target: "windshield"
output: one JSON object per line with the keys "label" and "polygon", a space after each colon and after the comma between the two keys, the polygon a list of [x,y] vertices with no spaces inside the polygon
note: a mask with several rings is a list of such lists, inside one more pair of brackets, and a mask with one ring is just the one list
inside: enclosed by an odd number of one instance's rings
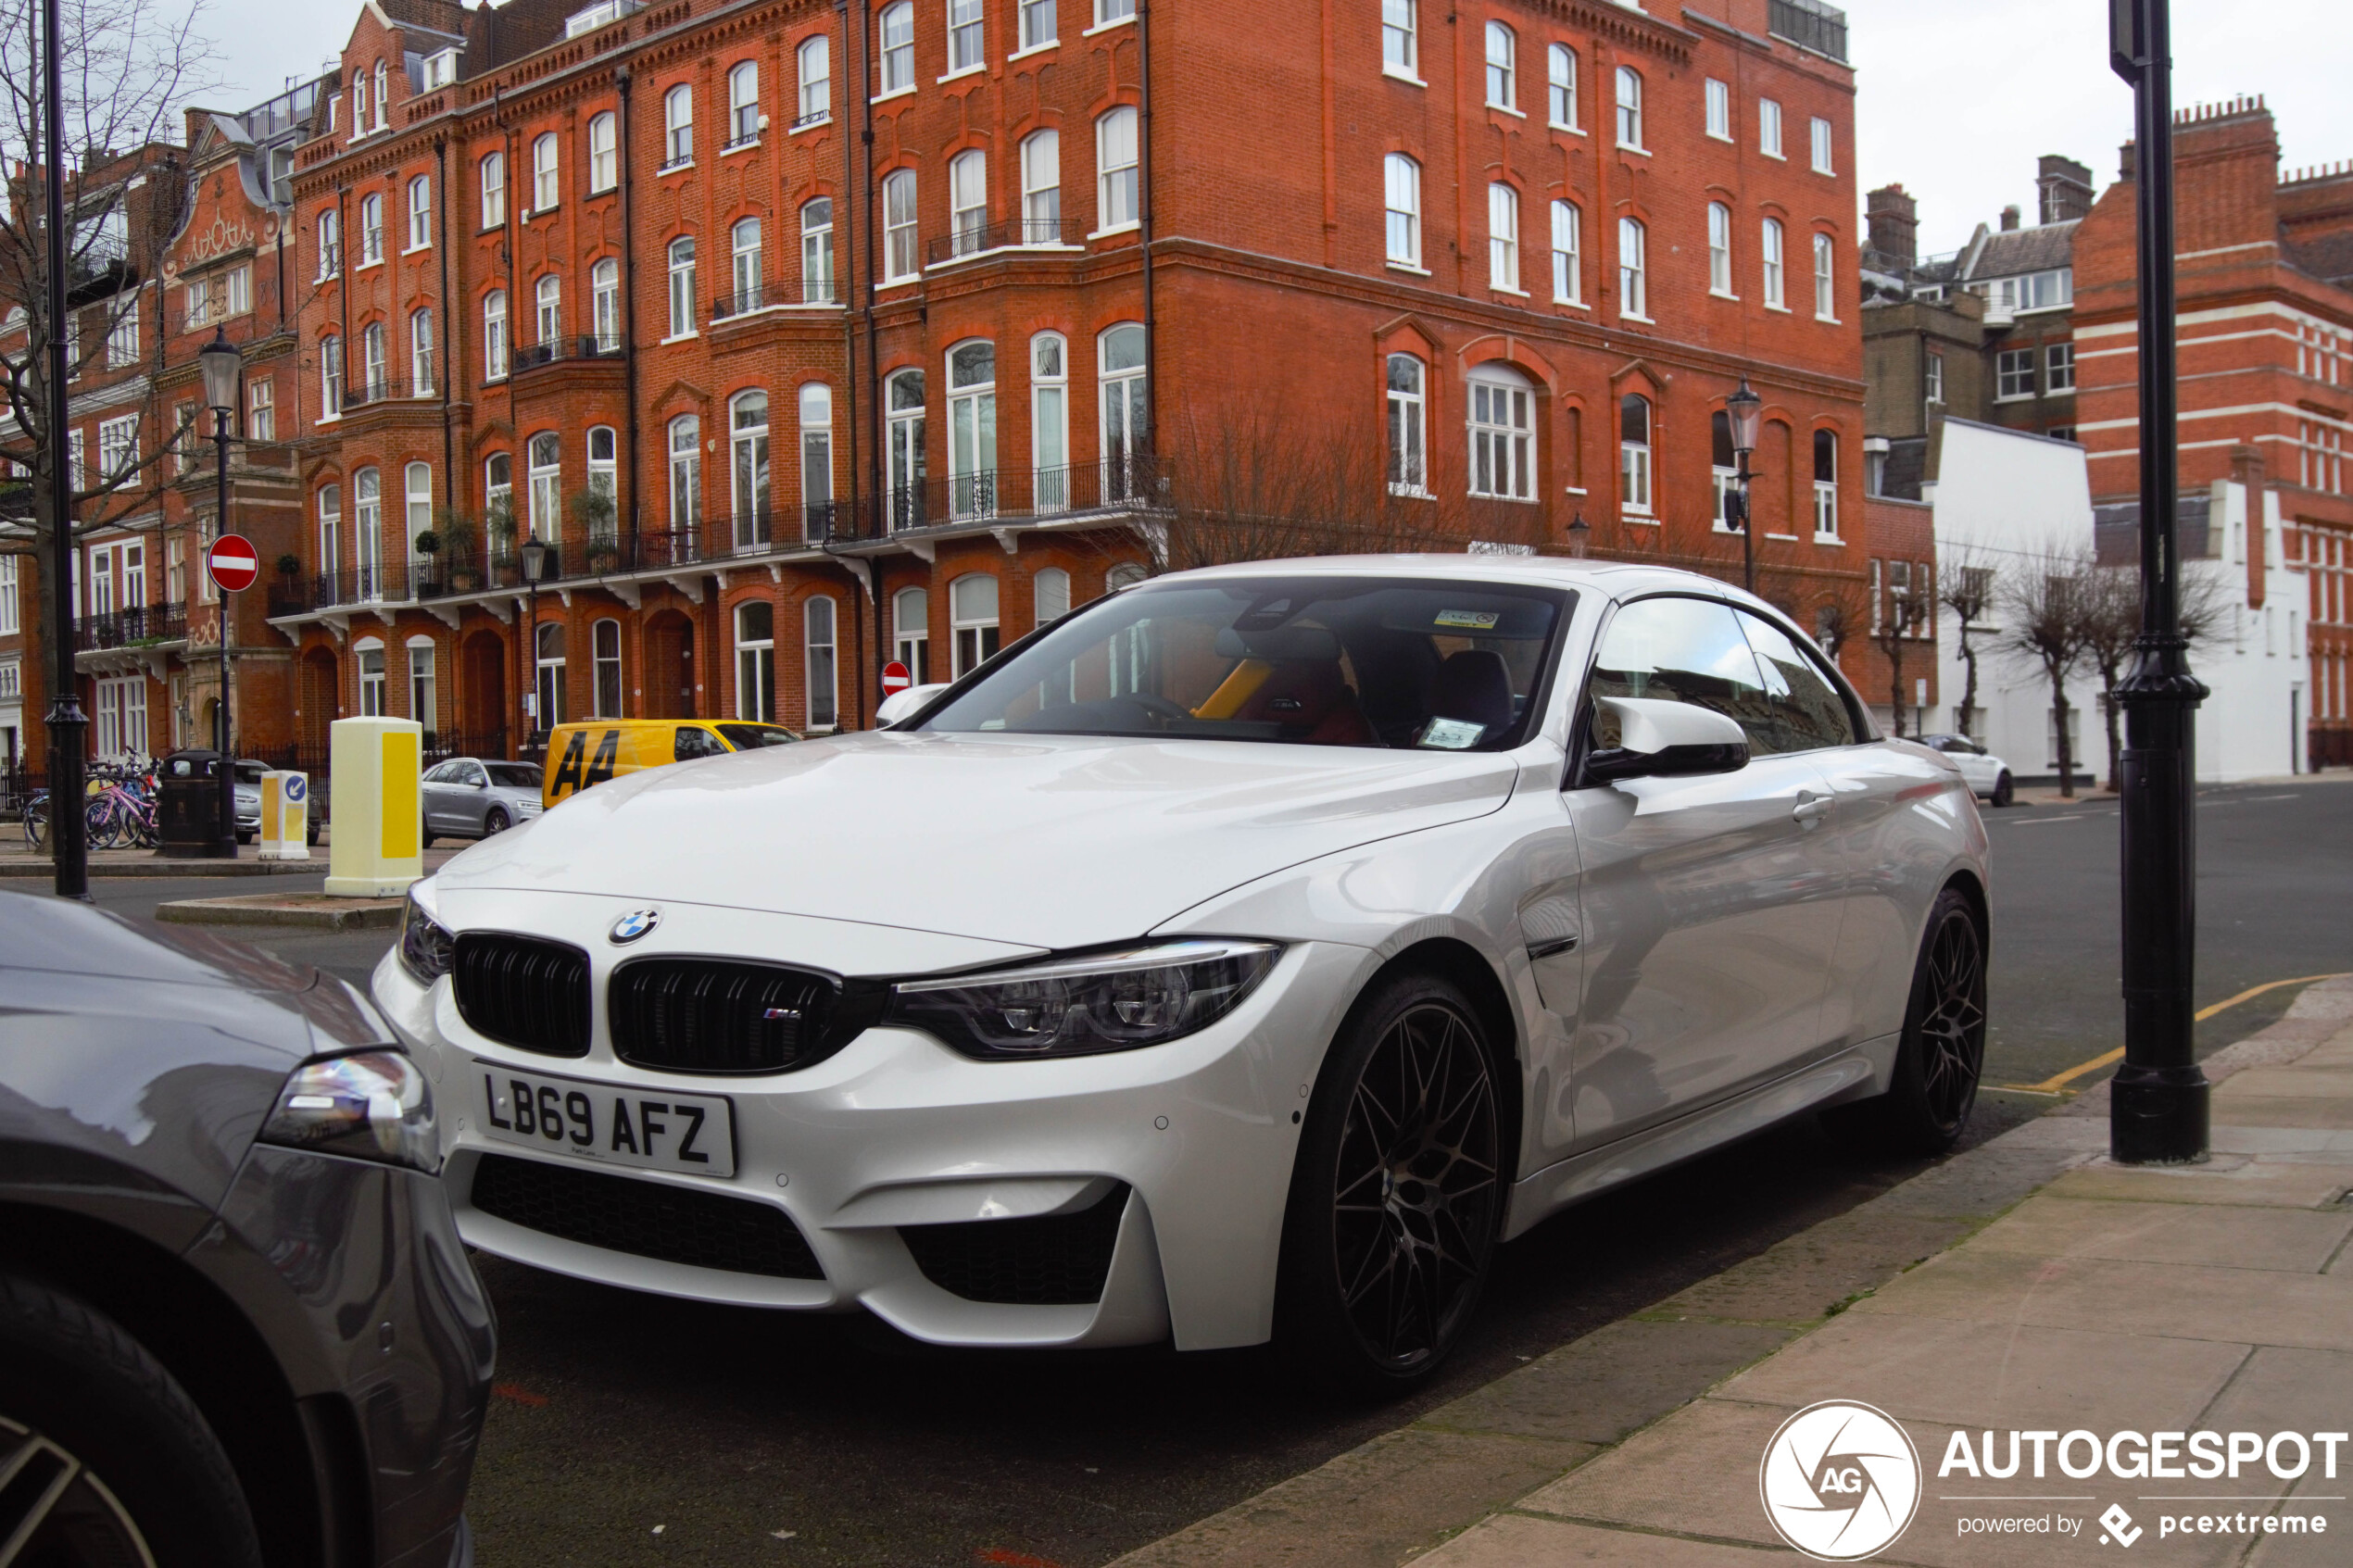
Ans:
{"label": "windshield", "polygon": [[1487,583],[1302,576],[1176,583],[1114,595],[1021,648],[919,727],[930,731],[1161,736],[1360,746],[1491,751],[1516,745],[1572,599],[1567,591]]}
{"label": "windshield", "polygon": [[537,790],[542,787],[543,778],[542,769],[537,764],[493,761],[483,763],[493,785]]}
{"label": "windshield", "polygon": [[721,723],[717,725],[719,732],[736,750],[741,751],[792,743],[799,738],[794,733],[781,727],[750,723]]}
{"label": "windshield", "polygon": [[235,783],[258,785],[261,783],[266,767],[258,762],[240,762],[233,764]]}

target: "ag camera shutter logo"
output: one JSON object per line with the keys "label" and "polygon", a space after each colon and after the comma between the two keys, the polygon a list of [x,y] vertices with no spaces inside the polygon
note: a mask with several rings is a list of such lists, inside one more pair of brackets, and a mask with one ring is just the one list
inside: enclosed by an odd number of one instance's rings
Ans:
{"label": "ag camera shutter logo", "polygon": [[1918,1451],[1901,1426],[1876,1407],[1831,1399],[1803,1409],[1784,1422],[1768,1442],[1760,1469],[1760,1494],[1766,1515],[1785,1542],[1804,1555],[1824,1562],[1853,1562],[1869,1557],[1897,1540],[1912,1521],[1920,1499],[1922,1469]]}

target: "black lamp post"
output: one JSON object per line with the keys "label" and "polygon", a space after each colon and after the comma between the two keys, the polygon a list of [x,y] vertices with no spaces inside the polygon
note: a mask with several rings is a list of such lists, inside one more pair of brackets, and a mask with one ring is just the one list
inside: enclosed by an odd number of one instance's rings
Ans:
{"label": "black lamp post", "polygon": [[[229,533],[229,449],[242,362],[241,351],[226,340],[224,329],[216,327],[216,338],[197,354],[205,397],[215,417],[217,508],[214,537],[216,541]],[[232,735],[230,650],[233,618],[233,595],[215,584],[219,612],[220,693],[218,712],[220,832],[212,850],[214,857],[234,859],[237,853]]]}
{"label": "black lamp post", "polygon": [[1581,559],[1587,557],[1591,533],[1591,526],[1579,509],[1567,528],[1568,546],[1572,558]]}
{"label": "black lamp post", "polygon": [[1739,531],[1743,538],[1743,588],[1753,593],[1755,586],[1755,569],[1751,521],[1749,457],[1757,445],[1761,414],[1761,398],[1752,390],[1743,376],[1737,391],[1727,399],[1726,409],[1736,462],[1736,506],[1728,505],[1728,524]]}
{"label": "black lamp post", "polygon": [[63,194],[64,141],[59,0],[44,0],[43,10],[43,93],[47,109],[44,190],[47,382],[49,514],[52,546],[49,569],[51,646],[54,677],[45,723],[49,733],[49,791],[56,891],[60,897],[88,897],[88,843],[84,810],[84,749],[88,720],[80,704],[76,643],[69,386],[67,254]]}
{"label": "black lamp post", "polygon": [[532,714],[531,732],[534,740],[551,726],[545,721],[547,716],[537,711],[539,692],[537,642],[536,593],[549,568],[553,547],[534,533],[520,548],[521,571],[529,591],[529,629],[526,640],[528,651]]}
{"label": "black lamp post", "polygon": [[2137,245],[2141,632],[2136,639],[2133,668],[2117,690],[2127,717],[2120,765],[2122,949],[2125,1053],[2110,1088],[2111,1157],[2120,1163],[2184,1162],[2205,1158],[2208,1138],[2209,1085],[2194,1057],[2193,979],[2195,922],[2194,712],[2208,692],[2190,671],[2178,616],[2177,417],[2173,186],[2168,0],[2111,0],[2111,66],[2134,90]]}

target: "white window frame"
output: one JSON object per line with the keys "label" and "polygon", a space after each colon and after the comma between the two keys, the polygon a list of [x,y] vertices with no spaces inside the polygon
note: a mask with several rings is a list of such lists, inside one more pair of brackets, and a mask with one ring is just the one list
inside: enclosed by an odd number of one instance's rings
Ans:
{"label": "white window frame", "polygon": [[697,242],[693,234],[675,235],[665,249],[669,317],[669,341],[698,335],[696,295]]}
{"label": "white window frame", "polygon": [[[951,679],[959,679],[992,656],[1000,646],[1002,586],[992,573],[970,572],[955,579],[949,583],[952,659]],[[988,604],[984,612],[977,605],[979,583],[988,584]]]}
{"label": "white window frame", "polygon": [[1534,477],[1536,390],[1516,372],[1483,366],[1469,374],[1466,384],[1466,413],[1468,447],[1467,494],[1478,497],[1531,502],[1537,499]]}
{"label": "white window frame", "polygon": [[[318,546],[314,565],[320,574],[332,583],[339,572],[341,555],[341,485],[330,483],[321,487],[316,496],[316,534]],[[199,576],[208,579],[208,572]]]}
{"label": "white window frame", "polygon": [[418,536],[433,529],[433,470],[429,462],[412,461],[404,466],[403,484],[406,560],[412,565],[421,558],[414,543]]}
{"label": "white window frame", "polygon": [[761,216],[754,214],[738,219],[730,228],[730,282],[733,303],[731,314],[739,315],[764,305],[763,272],[764,225]]}
{"label": "white window frame", "polygon": [[481,230],[487,231],[503,227],[506,221],[506,183],[503,150],[492,150],[478,162],[478,179],[480,187]]}
{"label": "white window frame", "polygon": [[878,44],[876,100],[914,91],[913,31],[914,22],[912,0],[900,0],[882,8],[876,19]]}
{"label": "white window frame", "polygon": [[535,283],[535,327],[537,344],[544,345],[556,344],[562,336],[561,282],[559,273],[549,272],[542,275]]}
{"label": "white window frame", "polygon": [[362,384],[367,401],[374,402],[384,398],[390,393],[388,339],[384,322],[379,320],[369,324],[362,331]]}
{"label": "white window frame", "polygon": [[274,443],[274,375],[257,373],[247,378],[245,432],[247,440],[258,443]]}
{"label": "white window frame", "polygon": [[1834,132],[1831,120],[1819,117],[1811,117],[1809,126],[1811,167],[1815,172],[1830,176],[1835,176],[1834,149]]}
{"label": "white window frame", "polygon": [[533,629],[532,636],[535,671],[533,729],[544,734],[564,719],[568,645],[565,623],[560,619],[540,621]]}
{"label": "white window frame", "polygon": [[758,144],[761,126],[759,68],[757,59],[743,59],[731,66],[727,73],[728,110],[725,125],[726,138],[721,149],[723,155]]}
{"label": "white window frame", "polygon": [[829,196],[816,196],[804,203],[799,210],[801,295],[803,304],[830,305],[837,303],[834,249],[833,199]]}
{"label": "white window frame", "polygon": [[[1620,506],[1623,514],[1648,521],[1657,518],[1655,472],[1655,403],[1642,394],[1629,394],[1618,400]],[[1640,401],[1643,407],[1643,434],[1639,440],[1627,436],[1625,428],[1626,404],[1629,400]]]}
{"label": "white window frame", "polygon": [[766,547],[760,536],[764,522],[773,540],[774,472],[772,436],[773,407],[764,390],[754,388],[737,393],[728,403],[730,497],[733,548],[749,554]]}
{"label": "white window frame", "polygon": [[797,105],[796,130],[826,122],[831,115],[830,36],[821,32],[803,40],[796,51]]}
{"label": "white window frame", "polygon": [[[1813,483],[1815,521],[1815,539],[1818,544],[1840,542],[1839,501],[1836,478],[1839,441],[1836,432],[1818,429],[1813,434],[1814,451],[1808,455],[1815,477]],[[1829,440],[1832,478],[1827,481],[1820,478],[1820,447],[1825,437]]]}
{"label": "white window frame", "polygon": [[1043,332],[1032,336],[1029,346],[1033,489],[1033,510],[1041,514],[1068,509],[1071,463],[1068,420],[1069,398],[1069,362],[1067,339],[1058,332]]}
{"label": "white window frame", "polygon": [[[1140,428],[1146,414],[1147,383],[1144,359],[1149,345],[1142,324],[1131,321],[1110,324],[1097,335],[1100,433],[1105,500],[1133,498],[1140,480],[1133,466],[1149,447],[1150,433]],[[1112,369],[1114,345],[1132,341],[1137,345],[1134,365]]]}
{"label": "white window frame", "polygon": [[1417,355],[1394,351],[1384,358],[1384,379],[1387,486],[1391,495],[1426,499],[1429,495],[1428,429],[1428,367]]}
{"label": "white window frame", "polygon": [[[591,622],[591,718],[616,719],[626,718],[626,687],[623,678],[623,636],[620,621],[611,617],[600,617]],[[611,651],[606,651],[609,639]]]}
{"label": "white window frame", "polygon": [[503,381],[510,372],[511,345],[509,333],[508,296],[504,289],[495,289],[484,295],[483,304],[483,320],[485,383]]}
{"label": "white window frame", "polygon": [[1519,255],[1518,191],[1504,182],[1491,182],[1489,186],[1488,228],[1491,291],[1524,294],[1519,285]]}
{"label": "white window frame", "polygon": [[[997,466],[997,384],[994,344],[986,338],[959,340],[945,354],[945,373],[950,514],[959,519],[994,514],[998,506],[995,485]],[[973,358],[966,351],[976,348],[988,351],[988,379],[960,381],[960,359]]]}
{"label": "white window frame", "polygon": [[434,395],[436,381],[435,353],[433,312],[431,307],[422,307],[411,312],[409,320],[410,371],[410,395],[419,398],[429,398]]}
{"label": "white window frame", "polygon": [[1818,231],[1812,235],[1815,320],[1829,322],[1836,322],[1835,273],[1836,260],[1834,241],[1831,235]]}
{"label": "white window frame", "polygon": [[1384,157],[1385,244],[1386,259],[1389,265],[1421,270],[1420,166],[1410,155],[1391,152]]}
{"label": "white window frame", "polygon": [[1139,187],[1137,107],[1124,104],[1109,109],[1095,121],[1099,177],[1096,237],[1139,228]]}
{"label": "white window frame", "polygon": [[388,684],[384,646],[380,638],[363,637],[353,644],[360,717],[386,717],[388,710]]}
{"label": "white window frame", "polygon": [[1565,43],[1553,43],[1547,49],[1547,99],[1548,123],[1553,129],[1581,133],[1578,119],[1578,71],[1579,63],[1577,52]]}
{"label": "white window frame", "polygon": [[834,480],[832,432],[833,388],[822,382],[803,383],[797,396],[799,440],[799,460],[804,538],[818,543],[830,536]]}
{"label": "white window frame", "polygon": [[702,449],[699,414],[688,413],[674,417],[666,427],[670,532],[696,536],[702,519]]}
{"label": "white window frame", "polygon": [[1551,212],[1554,303],[1583,307],[1581,280],[1582,211],[1575,203],[1564,199],[1553,201]]}
{"label": "white window frame", "polygon": [[682,82],[674,85],[665,93],[663,102],[664,122],[664,170],[689,167],[693,162],[693,90],[690,83]]}
{"label": "white window frame", "polygon": [[1726,204],[1711,201],[1706,207],[1709,279],[1709,293],[1723,297],[1735,297],[1732,287],[1731,234],[1732,217],[1730,208]]}
{"label": "white window frame", "polygon": [[2049,393],[2072,392],[2075,388],[2075,351],[2072,342],[2045,344],[2044,353],[2045,390]]}
{"label": "white window frame", "polygon": [[1022,243],[1029,245],[1056,245],[1063,242],[1058,128],[1048,127],[1033,132],[1020,143],[1019,157],[1022,183]]}
{"label": "white window frame", "polygon": [[136,468],[140,460],[139,430],[142,415],[134,413],[98,422],[97,443],[101,478],[108,482],[117,481]]}
{"label": "white window frame", "polygon": [[811,733],[827,733],[839,725],[838,633],[838,608],[834,598],[823,594],[812,596],[802,603],[804,646],[804,691],[806,727]]}
{"label": "white window frame", "polygon": [[410,178],[407,187],[408,207],[407,211],[408,226],[407,251],[413,252],[429,248],[431,245],[431,176],[422,173]]}
{"label": "white window frame", "polygon": [[908,669],[915,685],[929,684],[930,664],[928,639],[928,590],[924,586],[909,586],[892,596],[892,631],[894,658]]}
{"label": "white window frame", "polygon": [[527,507],[523,536],[555,542],[560,538],[561,524],[561,442],[560,434],[549,430],[534,433],[526,443]]}
{"label": "white window frame", "polygon": [[1058,43],[1058,9],[1056,0],[1019,0],[1017,10],[1017,27],[1014,51],[1010,57],[1015,58],[1053,46]]}
{"label": "white window frame", "polygon": [[2036,350],[2030,347],[1996,350],[1995,402],[2023,401],[2035,397],[2037,391]]}
{"label": "white window frame", "polygon": [[356,599],[360,602],[379,602],[384,595],[382,570],[382,485],[380,470],[372,466],[359,468],[354,475],[353,533]]}
{"label": "white window frame", "polygon": [[591,329],[598,353],[616,353],[623,345],[623,327],[619,259],[608,255],[591,265]]}
{"label": "white window frame", "polygon": [[882,181],[885,233],[883,285],[911,282],[920,275],[917,221],[917,176],[912,169],[901,169],[887,174]]}
{"label": "white window frame", "polygon": [[320,339],[319,360],[319,382],[321,392],[321,421],[331,421],[340,417],[343,395],[344,365],[343,347],[340,337],[334,334],[326,334]]}
{"label": "white window frame", "polygon": [[948,172],[950,200],[950,237],[952,256],[961,257],[976,253],[986,245],[988,227],[988,160],[986,152],[975,147],[957,154],[950,160]]}
{"label": "white window frame", "polygon": [[533,206],[531,215],[535,217],[554,209],[560,202],[560,140],[553,132],[541,134],[533,144]]}
{"label": "white window frame", "polygon": [[1781,104],[1772,98],[1760,96],[1758,100],[1758,150],[1762,156],[1783,160],[1783,115]]}
{"label": "white window frame", "polygon": [[331,207],[321,212],[316,228],[316,242],[319,252],[319,269],[316,281],[324,281],[338,276],[341,267],[340,220],[339,209]]}
{"label": "white window frame", "polygon": [[383,197],[382,193],[370,193],[362,197],[360,204],[360,256],[359,265],[362,269],[381,263],[384,259],[384,248]]}
{"label": "white window frame", "polygon": [[1136,0],[1095,0],[1096,25],[1093,31],[1133,22],[1136,13]]}
{"label": "white window frame", "polygon": [[595,195],[617,189],[619,182],[619,159],[616,118],[610,110],[591,116],[586,128],[588,179],[588,194]]}
{"label": "white window frame", "polygon": [[429,736],[438,730],[436,646],[430,635],[418,634],[410,636],[406,646],[408,657],[408,688],[409,717],[422,726]]}
{"label": "white window frame", "polygon": [[1418,74],[1418,0],[1382,0],[1382,18],[1383,73],[1422,86]]}
{"label": "white window frame", "polygon": [[985,21],[983,0],[945,0],[943,8],[946,35],[947,72],[941,78],[942,82],[980,69],[986,65]]}
{"label": "white window frame", "polygon": [[1618,220],[1618,312],[1621,317],[1645,320],[1650,320],[1647,308],[1647,228],[1637,219],[1628,216]]}
{"label": "white window frame", "polygon": [[1730,121],[1730,91],[1729,82],[1711,77],[1705,80],[1705,132],[1709,138],[1730,143],[1732,139]]}
{"label": "white window frame", "polygon": [[1763,307],[1773,310],[1785,310],[1785,228],[1780,220],[1768,217],[1762,220],[1760,228],[1760,257]]}
{"label": "white window frame", "polygon": [[1484,80],[1486,107],[1515,114],[1519,113],[1516,102],[1516,34],[1514,29],[1499,19],[1489,19],[1484,33]]}
{"label": "white window frame", "polygon": [[140,357],[141,331],[139,301],[134,293],[129,298],[120,300],[113,308],[106,341],[106,360],[108,369],[123,369],[136,366]]}
{"label": "white window frame", "polygon": [[1643,139],[1643,81],[1640,73],[1626,66],[1619,66],[1614,74],[1617,145],[1626,150],[1647,153]]}

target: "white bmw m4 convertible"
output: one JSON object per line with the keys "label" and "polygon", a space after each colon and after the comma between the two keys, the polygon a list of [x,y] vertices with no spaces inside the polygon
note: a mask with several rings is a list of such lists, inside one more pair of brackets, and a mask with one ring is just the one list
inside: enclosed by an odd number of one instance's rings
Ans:
{"label": "white bmw m4 convertible", "polygon": [[446,1179],[470,1244],[536,1267],[651,1292],[782,1309],[868,1311],[918,1339],[965,1346],[1245,1346],[1277,1337],[1340,1376],[1396,1385],[1428,1373],[1464,1333],[1500,1244],[1579,1199],[1811,1110],[1884,1148],[1936,1152],[1958,1137],[1975,1099],[1984,1037],[1987,843],[1969,785],[1940,753],[1877,735],[1863,703],[1806,637],[1763,600],[1670,569],[1542,559],[1438,556],[1291,560],[1166,575],[1096,601],[1012,646],[887,729],[646,771],[597,788],[460,856],[412,891],[402,939],[375,973],[374,995],[439,1085]]}

